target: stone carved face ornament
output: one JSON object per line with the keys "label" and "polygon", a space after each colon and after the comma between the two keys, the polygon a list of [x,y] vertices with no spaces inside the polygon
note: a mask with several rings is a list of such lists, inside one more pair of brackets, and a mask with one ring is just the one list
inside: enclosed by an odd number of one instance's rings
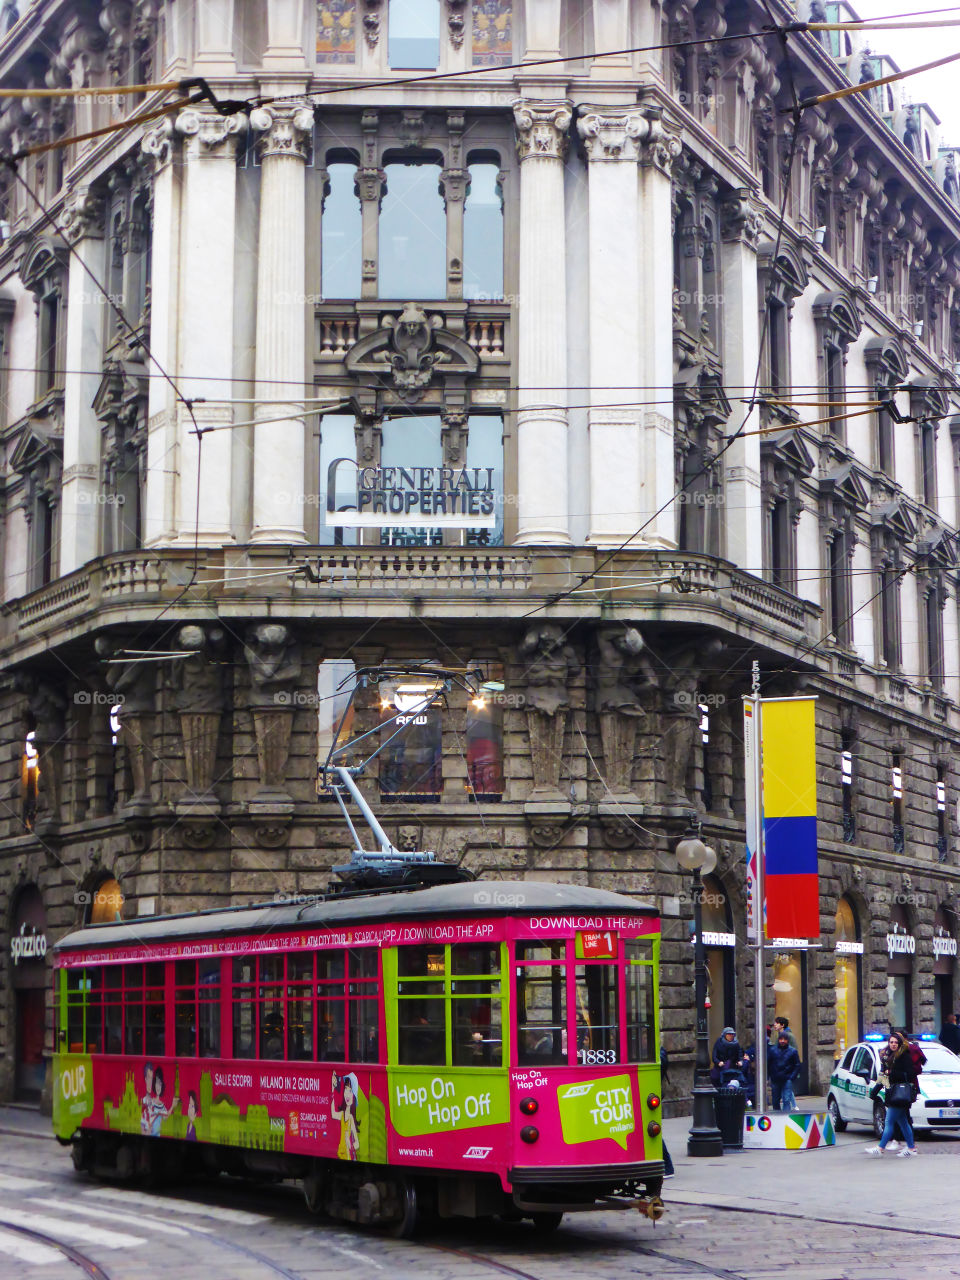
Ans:
{"label": "stone carved face ornament", "polygon": [[412,303],[407,303],[399,317],[387,317],[385,324],[392,331],[391,342],[392,349],[376,353],[374,359],[389,364],[392,368],[394,381],[397,387],[406,391],[421,389],[430,383],[435,366],[449,361],[449,354],[440,350],[430,351],[435,331],[442,323],[440,316],[427,316],[423,309]]}

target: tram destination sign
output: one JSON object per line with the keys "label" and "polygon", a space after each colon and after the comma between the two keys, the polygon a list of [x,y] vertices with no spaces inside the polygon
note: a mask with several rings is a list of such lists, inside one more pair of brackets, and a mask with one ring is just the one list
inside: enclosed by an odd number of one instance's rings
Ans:
{"label": "tram destination sign", "polygon": [[[326,525],[330,527],[369,528],[409,527],[492,528],[496,525],[496,493],[493,468],[449,467],[359,466],[350,458],[339,458],[331,461],[327,469]],[[337,487],[338,471],[342,467],[354,468],[356,473],[355,504],[345,507]]]}

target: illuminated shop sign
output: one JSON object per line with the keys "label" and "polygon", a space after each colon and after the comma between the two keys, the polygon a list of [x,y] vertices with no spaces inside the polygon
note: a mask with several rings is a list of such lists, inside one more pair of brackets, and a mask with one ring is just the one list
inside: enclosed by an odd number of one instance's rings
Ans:
{"label": "illuminated shop sign", "polygon": [[858,955],[863,954],[864,947],[862,942],[846,940],[838,940],[835,945],[835,953],[842,954]]}
{"label": "illuminated shop sign", "polygon": [[958,952],[958,948],[957,939],[941,933],[939,933],[933,936],[933,954],[935,959],[946,956],[956,956]]}
{"label": "illuminated shop sign", "polygon": [[[354,528],[425,527],[472,528],[495,527],[497,498],[493,468],[419,467],[359,467],[351,458],[337,458],[327,468],[326,526]],[[342,465],[356,468],[356,500],[354,508],[336,510],[344,504],[338,497],[337,472]]]}

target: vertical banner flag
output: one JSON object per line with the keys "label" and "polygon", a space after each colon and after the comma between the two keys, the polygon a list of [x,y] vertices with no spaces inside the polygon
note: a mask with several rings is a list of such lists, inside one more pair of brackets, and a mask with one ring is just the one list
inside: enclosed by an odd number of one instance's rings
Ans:
{"label": "vertical banner flag", "polygon": [[760,743],[762,774],[762,813],[764,858],[765,936],[813,939],[820,936],[820,920],[816,810],[815,699],[764,700],[761,705]]}
{"label": "vertical banner flag", "polygon": [[757,942],[759,913],[758,894],[758,859],[759,855],[757,822],[758,800],[756,793],[756,753],[758,749],[755,708],[751,701],[745,699],[743,706],[743,737],[745,753],[746,841],[746,928],[748,942]]}

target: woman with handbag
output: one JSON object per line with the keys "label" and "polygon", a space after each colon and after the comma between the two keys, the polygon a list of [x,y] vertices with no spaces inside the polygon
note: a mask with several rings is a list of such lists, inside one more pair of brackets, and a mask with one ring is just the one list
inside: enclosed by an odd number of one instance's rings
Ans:
{"label": "woman with handbag", "polygon": [[906,1141],[906,1147],[897,1153],[898,1158],[918,1155],[909,1115],[910,1109],[918,1094],[918,1075],[906,1037],[898,1032],[891,1032],[888,1044],[881,1054],[881,1079],[886,1078],[885,1098],[886,1116],[884,1129],[878,1145],[866,1149],[867,1155],[878,1156],[882,1155],[898,1127]]}

